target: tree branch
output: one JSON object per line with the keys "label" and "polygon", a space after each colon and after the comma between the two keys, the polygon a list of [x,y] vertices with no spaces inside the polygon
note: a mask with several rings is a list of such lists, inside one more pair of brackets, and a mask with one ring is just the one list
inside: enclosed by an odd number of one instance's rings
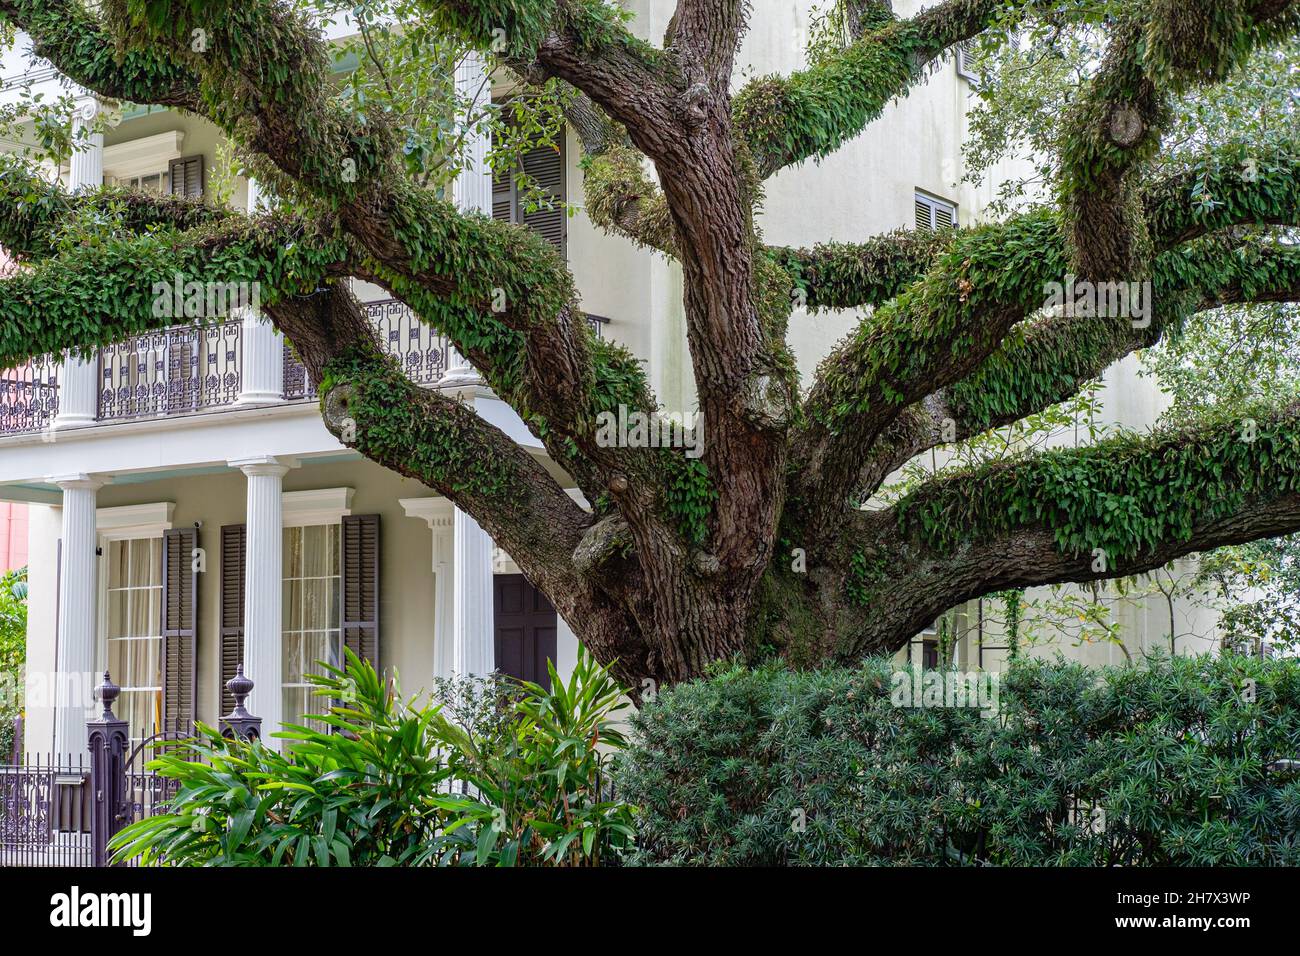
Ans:
{"label": "tree branch", "polygon": [[929,483],[886,512],[861,512],[855,521],[864,546],[856,580],[862,624],[844,648],[846,657],[892,650],[947,609],[967,600],[1003,589],[1118,578],[1149,571],[1192,553],[1300,530],[1300,407],[1292,407],[1184,431],[1114,440],[993,465]]}
{"label": "tree branch", "polygon": [[786,77],[770,76],[753,81],[736,96],[733,112],[736,131],[750,147],[761,178],[767,178],[784,167],[830,154],[878,118],[887,103],[904,93],[923,77],[926,66],[955,44],[980,34],[1004,12],[1007,5],[996,0],[946,0],[904,21],[887,23],[877,10],[871,17],[857,19],[858,27],[869,30],[861,38],[819,64]]}

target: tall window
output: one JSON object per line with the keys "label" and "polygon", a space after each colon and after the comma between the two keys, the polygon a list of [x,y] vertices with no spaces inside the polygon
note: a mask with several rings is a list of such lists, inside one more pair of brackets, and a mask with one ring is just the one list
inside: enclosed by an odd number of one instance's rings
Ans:
{"label": "tall window", "polygon": [[283,532],[283,641],[283,711],[285,723],[302,724],[304,715],[321,712],[328,703],[314,695],[305,675],[321,671],[316,661],[323,660],[336,665],[340,662],[340,524],[285,528]]}
{"label": "tall window", "polygon": [[160,537],[110,541],[107,548],[108,566],[107,597],[107,658],[109,671],[123,690],[115,707],[117,715],[128,722],[134,739],[140,742],[162,728],[162,640],[161,603],[163,586]]}

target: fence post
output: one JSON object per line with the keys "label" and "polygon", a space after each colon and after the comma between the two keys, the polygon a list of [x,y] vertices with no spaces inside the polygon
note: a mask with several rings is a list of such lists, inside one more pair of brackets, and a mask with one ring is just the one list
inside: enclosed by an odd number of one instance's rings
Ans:
{"label": "fence post", "polygon": [[108,842],[121,826],[125,818],[126,791],[125,766],[129,737],[127,721],[120,720],[112,713],[112,706],[120,693],[120,688],[113,684],[107,669],[97,692],[103,709],[99,717],[87,721],[91,776],[90,784],[93,797],[91,820],[92,848],[92,864],[97,867],[108,866]]}
{"label": "fence post", "polygon": [[251,741],[260,739],[261,718],[252,716],[245,707],[245,701],[254,687],[254,682],[244,675],[242,662],[237,667],[236,675],[225,684],[226,688],[233,696],[235,703],[231,713],[220,718],[221,733],[225,737]]}

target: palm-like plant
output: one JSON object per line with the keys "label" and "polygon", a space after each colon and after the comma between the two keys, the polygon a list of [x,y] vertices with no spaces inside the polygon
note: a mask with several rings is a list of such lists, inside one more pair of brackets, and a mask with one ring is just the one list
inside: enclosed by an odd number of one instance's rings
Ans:
{"label": "palm-like plant", "polygon": [[348,652],[346,671],[322,663],[325,674],[311,676],[317,695],[332,702],[316,727],[294,726],[277,735],[289,741],[283,754],[254,741],[230,740],[201,724],[196,739],[171,745],[148,767],[179,785],[165,812],[128,825],[109,842],[116,859],[190,866],[417,866],[459,864],[596,864],[609,850],[626,848],[632,839],[631,809],[602,796],[608,748],[621,748],[624,740],[610,720],[623,696],[606,671],[584,655],[567,686],[551,671],[553,691],[525,683],[508,719],[485,732],[450,720],[441,706],[403,698],[368,663]]}
{"label": "palm-like plant", "polygon": [[625,706],[624,694],[605,669],[583,652],[567,684],[561,681],[553,665],[547,664],[552,690],[524,681],[520,698],[513,705],[515,719],[503,725],[501,734],[480,736],[438,714],[434,718],[435,733],[446,743],[453,776],[464,783],[466,792],[440,795],[433,802],[450,815],[442,852],[460,862],[481,865],[543,864],[569,866],[597,865],[613,862],[632,846],[635,833],[632,807],[615,799],[608,781],[611,757],[626,746],[617,718]]}

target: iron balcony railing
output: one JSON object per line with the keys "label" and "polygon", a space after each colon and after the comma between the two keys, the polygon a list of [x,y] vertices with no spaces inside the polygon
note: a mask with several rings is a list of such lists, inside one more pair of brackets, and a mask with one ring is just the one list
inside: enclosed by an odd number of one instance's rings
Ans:
{"label": "iron balcony railing", "polygon": [[[215,410],[237,404],[243,384],[244,344],[242,321],[234,317],[219,323],[182,326],[143,333],[99,350],[97,418],[113,422],[182,415]],[[396,357],[414,383],[434,386],[457,359],[446,337],[419,320],[407,304],[391,299],[367,303],[365,308],[388,352]],[[37,433],[49,428],[59,409],[59,362],[46,355],[0,375],[0,436]],[[283,348],[283,399],[289,403],[311,398],[304,368],[287,344]],[[588,318],[598,337],[608,319],[589,314]]]}
{"label": "iron balcony railing", "polygon": [[242,386],[242,319],[231,319],[215,324],[175,327],[138,335],[100,350],[100,384],[97,418],[107,421],[182,414],[235,404]]}
{"label": "iron balcony railing", "polygon": [[49,356],[43,356],[15,369],[0,374],[0,434],[15,434],[41,431],[49,425],[58,409],[58,364]]}

